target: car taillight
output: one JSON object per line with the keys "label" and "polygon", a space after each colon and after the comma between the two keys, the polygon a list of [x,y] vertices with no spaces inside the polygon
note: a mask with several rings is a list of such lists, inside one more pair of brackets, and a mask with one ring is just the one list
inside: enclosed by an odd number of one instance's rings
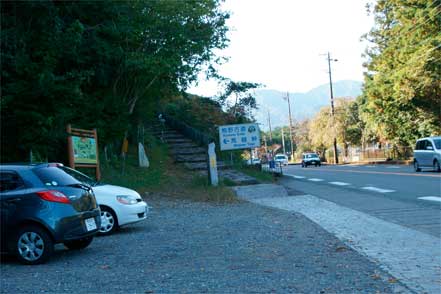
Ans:
{"label": "car taillight", "polygon": [[49,190],[47,191],[43,191],[37,192],[38,195],[41,199],[52,202],[56,202],[69,204],[70,202],[69,198],[67,196],[60,192],[55,190]]}

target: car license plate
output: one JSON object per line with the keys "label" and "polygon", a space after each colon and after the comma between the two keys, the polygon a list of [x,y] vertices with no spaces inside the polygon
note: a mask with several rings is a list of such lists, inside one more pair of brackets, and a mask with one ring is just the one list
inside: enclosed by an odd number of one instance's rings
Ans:
{"label": "car license plate", "polygon": [[89,218],[85,220],[86,227],[87,231],[89,231],[97,229],[96,223],[94,218]]}

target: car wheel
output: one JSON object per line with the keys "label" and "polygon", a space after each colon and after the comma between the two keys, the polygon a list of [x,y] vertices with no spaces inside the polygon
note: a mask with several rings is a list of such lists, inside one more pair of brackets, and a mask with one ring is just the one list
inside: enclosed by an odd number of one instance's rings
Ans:
{"label": "car wheel", "polygon": [[39,264],[46,262],[52,254],[54,249],[54,243],[51,237],[46,230],[38,226],[31,225],[21,228],[18,233],[15,244],[14,252],[18,259],[21,263],[30,265]]}
{"label": "car wheel", "polygon": [[112,233],[117,229],[118,225],[118,223],[117,218],[113,210],[107,207],[103,206],[101,208],[100,206],[101,212],[101,226],[99,232],[102,235],[107,235]]}
{"label": "car wheel", "polygon": [[433,167],[436,172],[441,172],[441,168],[440,164],[436,159],[433,164]]}
{"label": "car wheel", "polygon": [[421,170],[421,169],[417,160],[415,160],[414,163],[414,168],[415,172],[420,172]]}
{"label": "car wheel", "polygon": [[64,244],[68,249],[73,250],[78,250],[83,249],[87,247],[91,244],[93,240],[93,236],[89,236],[91,237],[87,237],[75,240],[72,240],[64,242]]}

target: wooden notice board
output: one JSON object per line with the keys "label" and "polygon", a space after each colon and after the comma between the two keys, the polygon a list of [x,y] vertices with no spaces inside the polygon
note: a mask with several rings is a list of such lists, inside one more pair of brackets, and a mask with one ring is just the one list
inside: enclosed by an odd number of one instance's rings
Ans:
{"label": "wooden notice board", "polygon": [[77,167],[88,168],[95,168],[96,172],[96,179],[100,180],[101,177],[99,165],[98,146],[98,142],[96,129],[91,130],[87,130],[75,128],[72,128],[70,124],[66,126],[68,145],[69,162],[69,166],[74,169]]}

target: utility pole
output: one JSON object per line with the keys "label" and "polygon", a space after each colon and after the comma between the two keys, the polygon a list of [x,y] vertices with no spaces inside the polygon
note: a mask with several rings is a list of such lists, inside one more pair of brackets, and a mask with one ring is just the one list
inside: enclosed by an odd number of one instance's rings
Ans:
{"label": "utility pole", "polygon": [[332,124],[334,129],[333,136],[334,134],[333,146],[334,144],[334,160],[335,164],[339,164],[338,159],[337,141],[335,131],[335,118],[334,101],[332,83],[331,63],[331,61],[337,61],[337,59],[331,59],[330,54],[328,51],[327,56],[328,63],[329,73],[330,93],[331,101]]}
{"label": "utility pole", "polygon": [[286,154],[285,145],[284,134],[284,130],[282,125],[281,131],[282,141],[283,150],[283,154]]}
{"label": "utility pole", "polygon": [[268,121],[269,129],[270,143],[271,145],[273,141],[272,134],[271,123],[270,114],[269,110],[267,111],[268,115]]}
{"label": "utility pole", "polygon": [[292,162],[294,158],[293,137],[293,130],[292,121],[291,110],[290,101],[289,92],[287,92],[287,96],[283,98],[286,99],[288,102],[289,118],[290,136],[291,154],[291,160]]}

